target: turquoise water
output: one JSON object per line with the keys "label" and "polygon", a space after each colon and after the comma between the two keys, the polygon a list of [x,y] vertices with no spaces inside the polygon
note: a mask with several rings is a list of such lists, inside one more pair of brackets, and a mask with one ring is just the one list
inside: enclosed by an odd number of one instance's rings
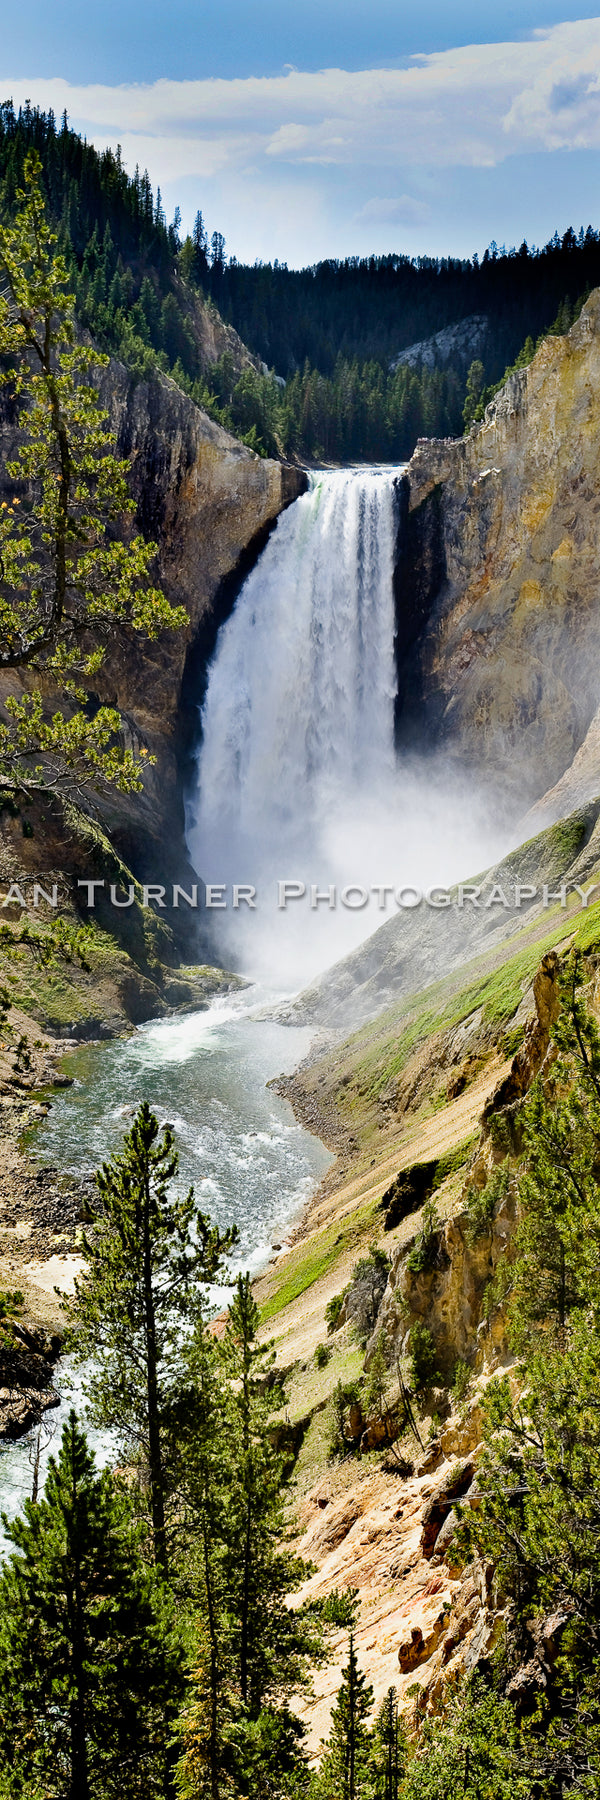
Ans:
{"label": "turquoise water", "polygon": [[[33,1156],[73,1175],[88,1175],[117,1148],[142,1099],[149,1101],[160,1120],[173,1126],[181,1159],[179,1181],[182,1192],[193,1183],[200,1205],[222,1227],[236,1222],[241,1239],[231,1269],[248,1268],[254,1273],[264,1266],[275,1244],[280,1244],[332,1160],[328,1150],[295,1121],[290,1105],[265,1086],[279,1072],[291,1072],[309,1048],[310,1030],[285,1027],[252,1015],[269,996],[252,988],[214,1002],[209,1010],[144,1025],[130,1037],[103,1046],[81,1048],[65,1059],[64,1067],[74,1078],[74,1086],[59,1093],[45,1122],[37,1128],[31,1146]],[[25,1439],[0,1450],[0,1505],[12,1516],[32,1488],[31,1442]],[[46,1415],[48,1425],[59,1426],[76,1394],[64,1393],[60,1410]],[[101,1460],[111,1453],[110,1443],[93,1436]]]}

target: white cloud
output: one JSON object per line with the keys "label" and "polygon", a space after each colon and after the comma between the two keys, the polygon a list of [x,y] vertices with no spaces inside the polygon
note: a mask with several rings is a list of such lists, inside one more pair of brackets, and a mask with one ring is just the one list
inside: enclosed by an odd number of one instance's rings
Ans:
{"label": "white cloud", "polygon": [[307,74],[292,68],[278,77],[178,82],[163,79],[149,86],[72,86],[62,80],[3,81],[4,92],[12,89],[16,104],[30,94],[35,103],[68,109],[72,121],[99,142],[122,142],[132,160],[162,162],[171,179],[178,173],[203,176],[267,158],[271,164],[331,163],[347,168],[359,164],[391,168],[410,165],[491,167],[515,151],[600,147],[600,18],[555,26],[523,42],[466,46],[412,59],[409,67],[351,72],[336,68]]}
{"label": "white cloud", "polygon": [[390,224],[419,224],[425,222],[431,215],[431,209],[428,203],[404,192],[397,197],[374,197],[366,202],[354,216],[357,223],[385,225]]}
{"label": "white cloud", "polygon": [[[239,256],[276,255],[301,260],[358,248],[353,231],[370,250],[374,238],[388,249],[390,235],[400,226],[414,249],[422,247],[424,230],[457,240],[449,217],[453,209],[464,235],[468,223],[458,195],[482,172],[497,169],[510,157],[536,152],[600,150],[600,21],[599,17],[538,31],[526,41],[467,46],[412,58],[407,67],[360,70],[327,69],[308,74],[290,66],[276,77],[191,81],[159,80],[151,85],[75,86],[61,79],[0,80],[0,98],[11,93],[17,106],[29,96],[35,105],[68,111],[71,123],[101,147],[119,142],[129,171],[138,161],[173,204],[180,199],[187,223],[199,202],[218,222]],[[427,200],[412,196],[414,184]],[[453,196],[447,206],[444,183]]]}

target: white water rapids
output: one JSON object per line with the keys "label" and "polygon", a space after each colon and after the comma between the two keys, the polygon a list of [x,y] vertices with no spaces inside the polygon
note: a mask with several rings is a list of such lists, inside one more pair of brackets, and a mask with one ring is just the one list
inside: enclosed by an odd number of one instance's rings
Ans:
{"label": "white water rapids", "polygon": [[[310,1032],[251,1016],[266,996],[251,988],[214,1001],[208,1010],[151,1022],[129,1036],[101,1046],[83,1046],[67,1059],[74,1085],[53,1096],[50,1114],[36,1131],[30,1149],[46,1168],[72,1176],[90,1176],[107,1157],[118,1151],[142,1099],[149,1102],[161,1123],[171,1122],[180,1156],[179,1191],[184,1195],[193,1184],[201,1207],[222,1228],[237,1222],[241,1239],[231,1265],[256,1272],[267,1263],[274,1244],[281,1246],[331,1160],[329,1152],[296,1121],[289,1104],[266,1086],[269,1079],[281,1071],[290,1072],[309,1048]],[[15,1443],[0,1444],[0,1507],[12,1518],[32,1489],[33,1433]],[[63,1401],[59,1410],[45,1414],[45,1426],[56,1435],[42,1456],[42,1480],[71,1403],[82,1409],[81,1382],[62,1365],[57,1378]],[[112,1440],[104,1433],[91,1432],[91,1441],[101,1461],[112,1457]],[[0,1524],[0,1562],[5,1547]]]}

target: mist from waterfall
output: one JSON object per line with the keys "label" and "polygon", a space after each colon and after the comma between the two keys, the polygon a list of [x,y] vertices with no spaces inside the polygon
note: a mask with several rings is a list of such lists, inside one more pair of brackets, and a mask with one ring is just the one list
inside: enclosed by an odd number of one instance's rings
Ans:
{"label": "mist from waterfall", "polygon": [[[272,982],[296,986],[361,941],[384,920],[376,895],[366,907],[343,909],[339,898],[344,888],[449,881],[465,875],[488,847],[483,812],[450,782],[443,768],[397,760],[394,744],[394,705],[397,684],[393,579],[397,530],[399,469],[360,468],[312,475],[309,490],[282,515],[261,557],[244,584],[233,613],[219,634],[204,701],[196,787],[187,797],[187,842],[193,864],[206,884],[246,884],[256,888],[256,908],[211,913],[221,955]],[[305,883],[307,897],[277,912],[276,885],[283,878]],[[310,908],[311,883],[322,893],[335,887],[335,909],[324,898]]]}

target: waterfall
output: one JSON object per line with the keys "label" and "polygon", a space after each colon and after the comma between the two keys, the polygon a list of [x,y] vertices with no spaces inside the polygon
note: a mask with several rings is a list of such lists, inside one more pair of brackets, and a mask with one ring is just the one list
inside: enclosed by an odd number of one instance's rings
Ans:
{"label": "waterfall", "polygon": [[[289,985],[308,978],[358,943],[403,904],[404,884],[425,890],[431,884],[462,878],[467,868],[484,866],[496,846],[476,792],[476,779],[460,780],[441,757],[396,759],[394,743],[394,704],[397,684],[393,579],[397,515],[395,487],[399,469],[362,469],[313,474],[308,490],[280,518],[256,566],[243,585],[233,613],[219,634],[202,709],[202,736],[193,791],[187,795],[186,834],[192,862],[205,883],[226,885],[227,906],[204,915],[217,936],[216,951],[233,965]],[[302,903],[277,911],[277,881],[290,879],[305,885]],[[256,910],[232,910],[233,883],[256,888]]]}
{"label": "waterfall", "polygon": [[312,475],[309,490],[283,515],[240,594],[233,614],[220,632],[202,713],[202,742],[198,760],[197,791],[188,801],[188,841],[196,865],[206,881],[252,880],[276,858],[280,874],[296,854],[317,871],[333,821],[360,805],[360,795],[393,774],[395,691],[393,566],[396,524],[394,470],[367,469]]}

